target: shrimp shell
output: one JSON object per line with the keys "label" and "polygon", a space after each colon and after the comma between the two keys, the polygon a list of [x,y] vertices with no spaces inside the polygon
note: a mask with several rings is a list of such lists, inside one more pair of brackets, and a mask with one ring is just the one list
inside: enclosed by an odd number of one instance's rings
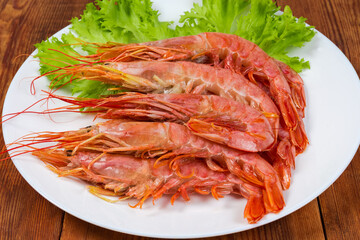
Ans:
{"label": "shrimp shell", "polygon": [[218,199],[230,194],[235,194],[243,196],[248,200],[244,212],[244,217],[251,223],[255,223],[263,217],[266,213],[263,196],[261,189],[243,181],[232,174],[228,172],[217,172],[209,169],[204,161],[199,159],[183,158],[177,169],[170,169],[166,166],[154,167],[155,159],[149,159],[145,160],[128,155],[110,154],[102,154],[91,152],[81,151],[72,156],[67,156],[66,151],[56,150],[39,150],[32,153],[45,163],[52,164],[50,168],[60,176],[74,176],[96,185],[88,188],[90,192],[102,198],[104,196],[115,196],[122,199],[134,198],[140,200],[137,204],[131,207],[141,207],[148,198],[153,197],[153,202],[157,199],[161,198],[163,194],[171,195],[171,205],[180,195],[186,201],[190,200],[189,194],[196,193],[203,195],[212,194],[214,198]]}

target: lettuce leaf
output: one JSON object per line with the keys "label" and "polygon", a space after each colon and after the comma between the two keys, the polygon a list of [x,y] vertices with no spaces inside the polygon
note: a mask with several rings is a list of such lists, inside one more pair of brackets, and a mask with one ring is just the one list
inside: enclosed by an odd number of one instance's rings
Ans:
{"label": "lettuce leaf", "polygon": [[[38,52],[36,55],[40,60],[40,74],[46,74],[57,69],[70,65],[77,64],[82,63],[74,58],[68,57],[68,55],[76,57],[75,53],[77,53],[75,49],[76,45],[71,45],[78,43],[77,39],[74,35],[70,33],[71,34],[63,34],[61,39],[54,37],[42,42],[35,45],[37,48]],[[108,91],[109,88],[113,87],[112,85],[106,84],[89,80],[81,80],[71,79],[71,76],[57,77],[56,73],[46,75],[51,81],[49,87],[52,88],[61,88],[69,90],[74,94],[79,93],[79,97],[99,97],[102,95],[107,95],[116,93],[116,91]],[[63,53],[57,52],[59,51]]]}
{"label": "lettuce leaf", "polygon": [[250,4],[250,0],[203,0],[201,5],[194,3],[193,8],[189,11],[185,12],[180,18],[179,22],[184,24],[180,27],[178,26],[176,27],[177,35],[181,36],[190,35],[195,35],[204,32],[212,32],[233,33],[235,28],[237,27],[237,20],[240,16],[244,15],[248,12]]}
{"label": "lettuce leaf", "polygon": [[[279,9],[272,0],[203,0],[201,4],[194,4],[192,9],[184,13],[180,18],[180,25],[173,29],[171,27],[172,22],[159,22],[159,13],[152,8],[152,2],[148,0],[97,0],[93,3],[88,4],[80,18],[73,18],[70,33],[62,35],[61,39],[52,38],[37,44],[38,54],[36,55],[40,60],[40,73],[44,74],[70,64],[81,64],[76,58],[76,53],[86,52],[91,55],[96,50],[83,42],[96,42],[100,43],[113,42],[130,43],[151,41],[173,37],[198,34],[202,32],[219,32],[236,34],[257,44],[271,56],[286,63],[298,72],[310,66],[308,62],[297,57],[291,57],[286,54],[293,47],[301,47],[306,42],[310,41],[315,33],[313,27],[307,26],[304,18],[296,19],[292,14],[290,8],[286,6],[283,14],[279,14]],[[116,93],[116,91],[108,91],[112,86],[98,82],[72,79],[68,76],[63,78],[57,78],[53,73],[46,76],[51,80],[50,87],[59,87],[72,80],[65,87],[81,97],[96,97]],[[54,49],[63,52],[64,54],[54,51]]]}
{"label": "lettuce leaf", "polygon": [[90,42],[96,42],[105,43],[110,41],[115,42],[127,43],[151,41],[173,37],[175,36],[175,31],[169,27],[173,23],[169,22],[160,22],[158,18],[159,14],[158,11],[152,9],[152,2],[149,0],[113,0],[101,1],[96,1],[96,6],[93,4],[88,4],[81,18],[82,19],[75,18],[71,20],[72,26],[72,30],[77,33],[80,39]]}
{"label": "lettuce leaf", "polygon": [[102,22],[103,16],[93,3],[91,3],[86,5],[86,8],[81,16],[81,20],[76,17],[71,20],[72,27],[71,28],[77,35],[79,39],[90,42],[94,42],[105,43],[109,41],[115,41],[112,31],[107,30],[102,26]]}

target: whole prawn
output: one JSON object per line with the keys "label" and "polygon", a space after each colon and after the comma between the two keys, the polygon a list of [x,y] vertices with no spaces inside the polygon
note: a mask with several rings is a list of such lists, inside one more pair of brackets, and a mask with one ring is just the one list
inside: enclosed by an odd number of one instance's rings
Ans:
{"label": "whole prawn", "polygon": [[65,149],[70,155],[74,155],[80,151],[90,151],[102,153],[125,154],[131,154],[136,157],[147,158],[157,158],[154,164],[158,166],[165,164],[169,165],[171,169],[176,169],[181,166],[182,161],[181,159],[190,157],[204,159],[210,169],[216,171],[228,171],[247,183],[252,184],[262,189],[264,197],[264,205],[267,212],[278,212],[285,206],[280,182],[276,173],[272,166],[256,153],[243,152],[221,145],[212,142],[192,134],[188,128],[179,124],[167,122],[162,123],[156,122],[125,122],[121,120],[112,120],[75,131],[59,132],[50,132],[40,133],[35,136],[27,136],[32,145],[47,142],[57,143],[52,147]]}
{"label": "whole prawn", "polygon": [[[270,150],[275,143],[275,136],[270,124],[263,114],[248,105],[228,99],[213,95],[183,94],[153,94],[125,93],[118,96],[96,99],[87,98],[83,99],[59,96],[49,93],[49,96],[75,105],[79,108],[93,107],[98,112],[97,116],[106,119],[120,119],[129,118],[133,120],[141,120],[170,121],[181,123],[185,123],[188,128],[195,134],[215,142],[223,144],[233,148],[245,151],[254,152]],[[73,105],[66,108],[74,110]]]}
{"label": "whole prawn", "polygon": [[145,160],[128,155],[112,154],[101,154],[93,152],[81,151],[69,157],[66,151],[62,150],[47,149],[32,152],[34,155],[47,164],[50,164],[49,168],[61,176],[74,176],[96,185],[88,187],[90,192],[104,199],[110,201],[105,196],[119,197],[121,200],[130,198],[134,198],[140,200],[137,204],[130,207],[142,207],[145,200],[151,197],[155,200],[160,198],[164,194],[172,195],[171,200],[171,205],[181,195],[186,202],[190,200],[189,194],[194,193],[205,195],[212,194],[214,198],[218,199],[228,194],[237,194],[243,196],[248,200],[244,211],[244,216],[250,223],[254,223],[259,220],[267,213],[264,204],[263,194],[260,188],[245,182],[228,172],[218,172],[210,170],[202,159],[183,158],[181,163],[177,169],[170,169],[166,166],[154,167],[155,159],[149,159]]}

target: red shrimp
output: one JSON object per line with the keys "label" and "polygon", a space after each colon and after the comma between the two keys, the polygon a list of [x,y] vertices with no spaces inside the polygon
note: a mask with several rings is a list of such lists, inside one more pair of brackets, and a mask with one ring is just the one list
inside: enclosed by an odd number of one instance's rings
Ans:
{"label": "red shrimp", "polygon": [[[245,151],[254,152],[270,150],[275,143],[274,133],[267,119],[258,111],[245,104],[213,95],[181,94],[151,94],[125,93],[121,95],[98,99],[77,99],[70,97],[64,97],[55,95],[50,93],[50,97],[59,99],[69,103],[74,104],[80,108],[84,108],[89,107],[96,108],[97,116],[106,119],[120,119],[129,118],[135,120],[171,121],[183,123],[195,134],[215,142],[221,143],[233,148]],[[73,105],[66,108],[74,110]]]}
{"label": "red shrimp", "polygon": [[282,193],[281,185],[276,172],[271,165],[256,153],[243,152],[210,141],[192,134],[188,128],[180,124],[167,122],[162,123],[156,122],[125,122],[121,120],[112,120],[91,126],[75,131],[41,133],[33,137],[28,137],[32,145],[39,143],[49,142],[56,143],[55,147],[60,147],[66,150],[72,155],[79,151],[93,151],[103,153],[132,154],[137,157],[148,158],[153,158],[157,157],[156,165],[168,164],[172,169],[180,167],[182,158],[193,157],[204,159],[209,167],[213,170],[218,171],[229,171],[244,181],[252,184],[263,189],[264,193],[264,205],[267,212],[279,212],[285,205]]}
{"label": "red shrimp", "polygon": [[213,197],[217,199],[229,194],[238,194],[244,197],[248,200],[244,211],[244,217],[251,223],[255,223],[263,217],[266,213],[263,196],[261,189],[251,184],[245,182],[228,172],[217,172],[209,169],[204,161],[199,159],[183,158],[181,163],[178,168],[172,170],[165,166],[154,167],[155,159],[149,159],[145,160],[128,155],[93,153],[95,152],[79,151],[76,155],[68,156],[66,152],[62,150],[39,150],[32,153],[45,163],[52,164],[50,168],[60,176],[74,176],[96,185],[88,187],[90,192],[106,200],[104,196],[115,196],[122,199],[134,198],[140,200],[137,204],[130,207],[142,207],[145,200],[151,197],[155,200],[160,198],[163,194],[172,195],[171,200],[171,205],[180,195],[186,201],[190,200],[189,194],[194,193],[205,195],[212,194]]}

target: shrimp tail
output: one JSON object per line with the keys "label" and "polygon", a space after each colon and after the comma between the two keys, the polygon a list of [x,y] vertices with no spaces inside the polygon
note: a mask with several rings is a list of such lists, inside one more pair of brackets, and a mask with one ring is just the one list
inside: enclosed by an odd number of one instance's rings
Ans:
{"label": "shrimp tail", "polygon": [[248,221],[250,223],[255,223],[261,219],[266,213],[266,211],[263,200],[261,197],[256,196],[252,196],[248,199],[244,212],[244,216]]}
{"label": "shrimp tail", "polygon": [[[231,160],[230,159],[226,161],[229,171],[236,175],[241,179],[246,182],[256,185],[263,188],[263,195],[265,207],[268,212],[279,212],[285,206],[285,202],[283,197],[281,184],[277,174],[273,167],[258,155],[244,155],[243,157],[245,162],[246,160],[256,161],[256,166],[251,170],[247,169],[243,170],[237,161]],[[256,173],[257,178],[254,176],[254,172]]]}
{"label": "shrimp tail", "polygon": [[283,209],[285,205],[285,202],[281,191],[279,187],[273,183],[268,181],[265,181],[265,189],[267,190],[263,190],[264,200],[265,207],[267,210],[267,212],[270,212],[277,213]]}
{"label": "shrimp tail", "polygon": [[283,190],[289,189],[291,182],[291,168],[295,168],[295,164],[296,148],[290,141],[291,140],[287,139],[278,140],[277,144],[269,151],[262,153],[262,157],[266,158],[268,162],[270,162],[277,174],[281,183]]}
{"label": "shrimp tail", "polygon": [[291,129],[295,129],[297,126],[300,119],[297,109],[292,100],[290,96],[291,95],[283,94],[285,95],[280,94],[278,104],[282,115],[286,125],[287,126]]}
{"label": "shrimp tail", "polygon": [[262,190],[258,188],[251,184],[244,184],[244,187],[240,189],[242,195],[247,199],[247,203],[244,210],[244,216],[248,221],[250,223],[255,223],[261,219],[267,212],[264,202]]}
{"label": "shrimp tail", "polygon": [[303,121],[299,121],[297,127],[289,131],[290,133],[291,140],[292,142],[296,147],[297,154],[300,153],[302,153],[306,148],[309,142],[306,134],[304,125]]}
{"label": "shrimp tail", "polygon": [[305,114],[304,115],[304,110],[306,105],[305,94],[304,90],[302,87],[292,86],[291,91],[292,98],[298,110],[299,114],[303,117]]}
{"label": "shrimp tail", "polygon": [[297,73],[287,65],[281,61],[275,60],[275,61],[280,68],[286,79],[287,80],[291,90],[291,96],[298,110],[299,114],[303,119],[304,116],[304,110],[306,106],[306,102],[304,86],[303,80],[301,78],[298,73]]}
{"label": "shrimp tail", "polygon": [[276,148],[276,152],[277,156],[281,158],[285,165],[291,167],[291,168],[295,168],[295,160],[296,150],[294,145],[292,145],[290,141],[283,139],[285,140],[280,140]]}
{"label": "shrimp tail", "polygon": [[275,160],[272,164],[273,167],[277,173],[281,182],[281,183],[283,190],[285,190],[289,189],[291,181],[291,168],[285,164],[284,163],[284,162],[279,159],[280,160]]}

